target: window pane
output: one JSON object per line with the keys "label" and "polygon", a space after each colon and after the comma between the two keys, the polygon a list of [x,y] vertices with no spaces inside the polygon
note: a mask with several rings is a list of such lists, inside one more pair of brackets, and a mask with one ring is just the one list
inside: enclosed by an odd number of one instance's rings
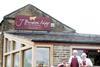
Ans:
{"label": "window pane", "polygon": [[49,67],[50,60],[49,57],[49,48],[37,48],[36,51],[37,55],[36,53],[36,66],[38,67],[42,65],[44,67]]}
{"label": "window pane", "polygon": [[11,58],[9,54],[6,58],[6,67],[12,67],[10,66],[11,64]]}
{"label": "window pane", "polygon": [[10,52],[11,48],[10,45],[11,47],[11,41],[7,40],[7,45],[6,43],[7,47],[7,52]]}
{"label": "window pane", "polygon": [[14,49],[18,49],[21,48],[21,44],[19,42],[15,42]]}
{"label": "window pane", "polygon": [[19,67],[19,53],[15,53],[14,56],[14,67]]}
{"label": "window pane", "polygon": [[32,67],[32,49],[27,49],[29,50],[24,51],[24,67]]}
{"label": "window pane", "polygon": [[14,41],[12,41],[13,46],[12,44],[13,47],[13,51],[15,48],[16,42]]}
{"label": "window pane", "polygon": [[5,47],[5,52],[7,52],[7,46],[8,40],[9,39],[5,38],[5,44],[4,49]]}
{"label": "window pane", "polygon": [[25,45],[18,42],[13,41],[13,50],[15,50],[25,46]]}

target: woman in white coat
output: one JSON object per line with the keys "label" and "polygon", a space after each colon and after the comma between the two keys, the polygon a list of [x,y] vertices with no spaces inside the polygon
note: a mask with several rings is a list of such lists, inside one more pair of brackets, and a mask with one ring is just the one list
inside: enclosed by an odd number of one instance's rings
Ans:
{"label": "woman in white coat", "polygon": [[93,67],[93,65],[92,61],[88,58],[87,57],[86,53],[82,53],[81,57],[82,59],[83,67]]}

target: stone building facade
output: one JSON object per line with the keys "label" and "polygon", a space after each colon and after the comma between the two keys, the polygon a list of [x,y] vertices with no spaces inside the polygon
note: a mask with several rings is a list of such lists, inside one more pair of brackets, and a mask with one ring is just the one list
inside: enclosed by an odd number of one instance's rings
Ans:
{"label": "stone building facade", "polygon": [[[58,32],[56,33],[61,32],[62,32],[62,31],[66,33],[74,33],[75,31],[75,30],[68,26],[62,23],[51,16],[44,12],[34,6],[30,4],[27,5],[9,14],[5,16],[4,17],[4,18],[1,23],[0,26],[1,32],[19,32],[20,33],[21,32],[25,32],[23,33],[27,32],[25,33],[30,32],[35,32],[32,30],[16,30],[15,27],[15,17],[19,15],[30,16],[35,17],[36,15],[36,17],[40,16],[45,17],[50,17],[51,23],[51,31],[49,32]],[[56,60],[53,62],[56,63],[56,66],[57,64],[60,60]],[[55,56],[55,60],[56,58],[58,59],[60,58],[57,58],[56,53],[55,52],[54,58]],[[55,51],[56,49],[58,50],[60,49],[56,48],[56,45],[54,49]],[[1,45],[1,51],[0,51],[1,53],[3,49]],[[3,27],[3,31],[2,30]],[[57,62],[55,61],[59,61]],[[1,38],[2,40],[2,37]]]}
{"label": "stone building facade", "polygon": [[62,63],[61,59],[66,58],[67,62],[68,62],[70,55],[70,51],[69,46],[62,46],[62,44],[59,46],[54,46],[53,51],[54,49],[54,55],[53,53],[54,58],[54,62],[53,60],[55,66],[57,66],[57,63],[58,65],[61,61]]}
{"label": "stone building facade", "polygon": [[[82,34],[76,33],[76,31],[72,28],[66,25],[59,21],[32,5],[29,4],[25,6],[5,16],[4,17],[3,21],[2,21],[0,26],[3,30],[0,32],[4,33],[3,42],[3,47],[5,48],[0,47],[4,50],[0,50],[3,51],[3,59],[1,65],[3,62],[3,66],[1,67],[15,67],[13,66],[20,67],[38,67],[38,65],[42,64],[45,66],[51,67],[49,66],[54,65],[55,67],[60,63],[63,58],[67,58],[66,59],[68,63],[69,58],[72,54],[72,50],[76,49],[81,53],[87,50],[88,52],[88,57],[92,59],[94,66],[99,66],[100,61],[99,60],[98,63],[96,59],[100,59],[100,58],[97,58],[97,56],[100,56],[100,51],[99,53],[100,47],[100,35]],[[42,16],[43,17],[49,17],[51,21],[51,27],[50,31],[45,31],[27,30],[16,30],[15,27],[15,22],[16,16],[23,16],[38,17]],[[16,58],[19,59],[21,60],[16,60]],[[28,61],[29,59],[29,62],[26,62],[26,60]],[[95,55],[96,57],[93,56]],[[8,61],[9,59],[9,63]]]}

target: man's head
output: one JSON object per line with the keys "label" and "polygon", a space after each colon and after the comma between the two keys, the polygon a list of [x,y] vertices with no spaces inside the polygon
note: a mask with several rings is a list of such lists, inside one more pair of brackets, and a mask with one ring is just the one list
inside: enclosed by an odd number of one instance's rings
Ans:
{"label": "man's head", "polygon": [[77,56],[78,52],[77,50],[73,50],[73,56]]}
{"label": "man's head", "polygon": [[81,59],[85,59],[87,57],[86,53],[82,53],[81,57],[83,58]]}

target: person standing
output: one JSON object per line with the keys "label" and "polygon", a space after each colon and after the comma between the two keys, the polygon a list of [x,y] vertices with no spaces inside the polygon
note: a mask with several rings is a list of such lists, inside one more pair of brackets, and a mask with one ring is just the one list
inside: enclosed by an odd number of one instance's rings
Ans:
{"label": "person standing", "polygon": [[58,65],[57,67],[68,67],[68,65],[65,58],[61,60],[63,61],[59,64]]}
{"label": "person standing", "polygon": [[83,67],[93,67],[93,65],[92,61],[88,58],[87,57],[86,53],[82,53],[81,57],[82,59]]}
{"label": "person standing", "polygon": [[69,67],[81,67],[82,65],[82,61],[80,57],[78,55],[78,51],[77,50],[73,50],[72,55],[69,59],[68,63],[69,65]]}

